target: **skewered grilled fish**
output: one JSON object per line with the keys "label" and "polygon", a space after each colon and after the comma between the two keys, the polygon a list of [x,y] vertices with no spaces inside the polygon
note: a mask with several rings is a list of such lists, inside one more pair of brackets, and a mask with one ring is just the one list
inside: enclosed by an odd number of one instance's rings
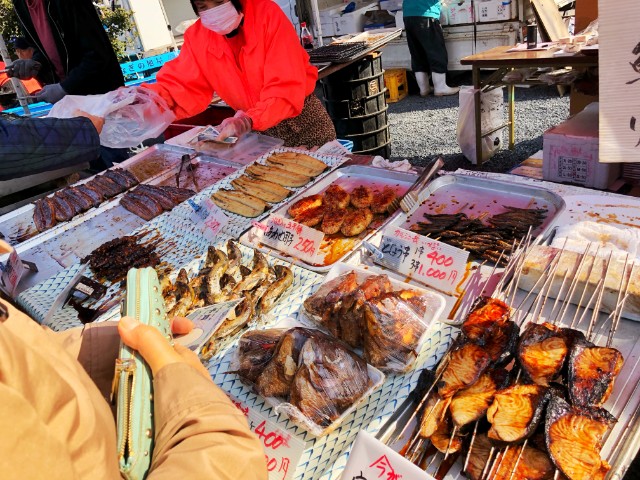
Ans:
{"label": "skewered grilled fish", "polygon": [[454,395],[451,401],[450,410],[451,416],[454,423],[457,427],[462,427],[466,425],[482,418],[493,401],[495,393],[505,386],[508,376],[506,371],[502,369],[495,369],[484,373],[475,383],[468,387],[460,390]]}
{"label": "skewered grilled fish", "polygon": [[324,195],[324,202],[329,206],[333,208],[342,209],[346,209],[350,202],[350,194],[342,187],[336,184],[332,184],[325,190]]}
{"label": "skewered grilled fish", "polygon": [[463,437],[457,434],[453,434],[451,420],[448,414],[446,415],[444,420],[439,424],[438,428],[430,438],[432,444],[439,452],[446,454],[450,454],[458,452],[463,448]]}
{"label": "skewered grilled fish", "polygon": [[467,316],[461,327],[462,333],[471,341],[480,345],[484,345],[489,337],[491,337],[494,326],[501,324],[509,318],[510,312],[510,307],[504,302],[498,299],[487,297],[480,297],[472,307],[471,311]]}
{"label": "skewered grilled fish", "polygon": [[545,424],[545,433],[548,452],[553,462],[560,471],[570,480],[604,479],[610,468],[607,462],[601,459],[600,454],[603,436],[616,421],[615,417],[605,410],[600,408],[573,407],[560,397],[554,396],[548,406]]}
{"label": "skewered grilled fish", "polygon": [[475,383],[488,367],[491,361],[489,354],[480,346],[472,343],[466,343],[452,352],[449,358],[447,365],[442,373],[441,379],[438,385],[438,393],[443,397],[449,397],[455,394],[459,390]]}
{"label": "skewered grilled fish", "polygon": [[573,405],[586,406],[601,406],[609,397],[613,388],[614,382],[622,367],[624,362],[622,355],[617,349],[605,347],[598,347],[584,340],[578,340],[573,346],[568,362],[568,382],[569,396]]}
{"label": "skewered grilled fish", "polygon": [[539,385],[514,385],[503,390],[496,392],[492,404],[487,411],[487,420],[492,424],[488,434],[489,438],[507,443],[514,443],[519,442],[531,436],[537,427],[542,417],[544,408],[551,394],[549,388]]}
{"label": "skewered grilled fish", "polygon": [[494,364],[506,364],[515,356],[519,337],[519,326],[511,319],[496,325],[492,329],[492,336],[488,338],[484,345],[484,349],[486,350]]}
{"label": "skewered grilled fish", "polygon": [[444,421],[447,410],[451,402],[451,398],[443,399],[437,393],[433,393],[429,398],[425,404],[420,418],[419,429],[419,435],[424,438],[429,438],[437,431],[440,424]]}
{"label": "skewered grilled fish", "polygon": [[360,185],[350,192],[350,201],[353,206],[357,209],[369,208],[373,200],[373,193],[370,187]]}
{"label": "skewered grilled fish", "polygon": [[494,480],[507,480],[512,479],[535,480],[551,480],[554,475],[554,467],[547,453],[536,448],[527,445],[524,447],[514,447],[502,452],[496,459],[494,464],[498,467],[490,473],[490,477]]}

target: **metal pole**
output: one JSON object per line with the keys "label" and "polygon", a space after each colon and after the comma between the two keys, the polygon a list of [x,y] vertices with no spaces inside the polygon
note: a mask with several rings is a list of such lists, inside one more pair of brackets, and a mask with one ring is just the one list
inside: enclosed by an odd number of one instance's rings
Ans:
{"label": "metal pole", "polygon": [[323,46],[323,41],[321,23],[319,10],[318,5],[318,0],[310,0],[315,26],[316,33],[316,37],[318,41],[319,46]]}
{"label": "metal pole", "polygon": [[[24,111],[26,116],[32,116],[28,106],[27,98],[27,94],[21,81],[14,77],[10,77],[10,80],[16,93],[18,100]],[[9,54],[6,44],[2,35],[0,33],[0,54],[7,68],[13,63]]]}

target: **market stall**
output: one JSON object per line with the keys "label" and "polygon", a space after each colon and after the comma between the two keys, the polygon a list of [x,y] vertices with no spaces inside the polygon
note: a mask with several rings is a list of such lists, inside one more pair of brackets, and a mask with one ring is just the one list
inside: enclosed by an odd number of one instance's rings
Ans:
{"label": "market stall", "polygon": [[[167,311],[197,319],[208,333],[199,350],[212,377],[246,415],[253,431],[263,442],[271,479],[367,478],[366,469],[395,478],[418,478],[406,460],[418,466],[422,478],[459,478],[463,469],[473,478],[509,478],[520,462],[540,461],[543,479],[575,468],[553,449],[573,439],[544,432],[590,411],[595,422],[576,427],[599,432],[581,447],[594,469],[613,476],[624,470],[637,451],[637,414],[640,402],[636,389],[638,348],[636,275],[638,203],[628,197],[506,175],[464,171],[444,172],[416,193],[418,201],[405,213],[399,203],[419,178],[418,172],[377,168],[368,157],[355,162],[339,144],[330,144],[314,152],[272,146],[237,164],[225,149],[225,159],[205,155],[195,156],[187,143],[201,131],[197,129],[173,143],[147,150],[114,169],[0,219],[0,229],[22,260],[34,262],[39,272],[24,271],[16,292],[16,302],[39,322],[59,331],[90,322],[119,318],[126,272],[130,266],[154,265],[161,279]],[[539,381],[522,354],[529,330],[547,328],[541,341],[560,342],[577,355],[581,352],[556,331],[561,327],[585,334],[581,349],[602,348],[615,357],[596,382],[604,390],[598,398],[577,402],[577,387],[590,379],[559,373],[569,353],[555,360],[558,368]],[[496,399],[525,384],[546,400],[531,405],[536,422],[518,418],[527,427],[514,438],[507,438]],[[442,421],[455,412],[452,402],[484,379],[495,380],[491,393],[479,392],[486,406],[463,422],[459,407],[452,424]],[[66,218],[63,206],[78,204],[96,182],[104,190],[117,184],[112,196]],[[502,338],[507,341],[491,353],[478,353],[484,366],[465,378],[463,350],[483,350]],[[501,315],[482,319],[477,339],[471,327],[486,303],[502,305]],[[632,234],[615,248],[603,240],[619,229]],[[421,432],[432,410],[446,404],[431,432]],[[566,227],[588,220],[593,236],[574,233]],[[337,368],[327,367],[314,379],[323,358],[336,362]],[[546,343],[539,350],[543,363],[549,361]],[[446,370],[454,359],[462,365],[459,370]],[[547,248],[561,255],[542,256]],[[586,271],[586,280],[572,281]],[[560,398],[567,388],[569,403]],[[592,478],[579,473],[570,478]]]}

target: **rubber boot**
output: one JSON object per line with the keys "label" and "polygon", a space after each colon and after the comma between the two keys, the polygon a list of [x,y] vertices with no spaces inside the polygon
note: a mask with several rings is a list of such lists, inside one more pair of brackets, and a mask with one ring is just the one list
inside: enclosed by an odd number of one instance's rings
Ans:
{"label": "rubber boot", "polygon": [[420,95],[424,97],[428,96],[431,91],[431,88],[429,80],[429,74],[425,72],[415,72],[415,77],[420,91]]}
{"label": "rubber boot", "polygon": [[433,73],[434,93],[435,96],[453,95],[458,93],[460,89],[459,87],[449,87],[446,82],[446,73]]}

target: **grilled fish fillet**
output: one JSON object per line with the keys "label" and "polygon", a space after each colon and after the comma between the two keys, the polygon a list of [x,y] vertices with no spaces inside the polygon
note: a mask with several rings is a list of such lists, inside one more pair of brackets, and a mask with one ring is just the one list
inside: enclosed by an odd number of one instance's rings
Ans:
{"label": "grilled fish fillet", "polygon": [[476,382],[490,364],[490,358],[487,352],[481,347],[471,343],[467,343],[452,352],[448,363],[442,374],[441,380],[439,384],[438,393],[444,397],[450,397],[458,391]]}
{"label": "grilled fish fillet", "polygon": [[290,172],[307,176],[313,178],[323,172],[319,172],[315,169],[298,163],[292,162],[287,159],[284,160],[270,157],[266,161],[267,165],[273,166]]}
{"label": "grilled fish fillet", "polygon": [[269,160],[284,164],[290,164],[302,165],[314,171],[316,176],[326,170],[328,167],[324,162],[309,155],[296,152],[280,152],[274,154],[269,157]]}
{"label": "grilled fish fillet", "polygon": [[244,192],[270,203],[277,203],[283,200],[292,193],[291,191],[277,184],[262,180],[250,178],[250,177],[244,175],[236,179],[232,180],[232,184],[236,189]]}
{"label": "grilled fish fillet", "polygon": [[444,419],[451,400],[451,398],[443,399],[437,394],[434,394],[430,396],[425,405],[420,418],[419,431],[419,435],[424,438],[430,438],[437,430],[440,424]]}
{"label": "grilled fish fillet", "polygon": [[220,198],[231,200],[235,200],[257,210],[263,211],[267,208],[267,204],[262,200],[251,195],[241,192],[234,190],[228,190],[222,189],[218,191],[217,190],[216,195]]}
{"label": "grilled fish fillet", "polygon": [[253,176],[287,187],[300,187],[305,185],[312,179],[308,176],[291,172],[272,166],[266,166],[258,164],[250,165],[246,170],[246,172]]}
{"label": "grilled fish fillet", "polygon": [[508,443],[519,442],[533,434],[542,417],[542,413],[550,394],[548,388],[538,385],[516,385],[495,393],[493,404],[487,409],[487,420],[492,424],[488,434],[489,438]]}
{"label": "grilled fish fillet", "polygon": [[457,392],[451,400],[450,410],[453,422],[458,428],[480,419],[484,415],[489,407],[492,403],[496,392],[502,385],[506,377],[506,372],[503,370],[495,370],[483,374],[475,383],[468,387]]}
{"label": "grilled fish fillet", "polygon": [[342,234],[348,237],[359,235],[361,233],[369,226],[373,219],[373,214],[369,208],[363,208],[348,213],[344,219],[340,230]]}
{"label": "grilled fish fillet", "polygon": [[545,386],[559,374],[565,362],[569,349],[567,338],[559,328],[547,323],[541,324],[529,324],[521,336],[518,345],[518,359],[521,366],[534,383]]}
{"label": "grilled fish fillet", "polygon": [[262,214],[264,210],[250,206],[237,200],[219,195],[218,191],[211,196],[212,201],[222,208],[230,212],[243,216],[251,218],[256,217]]}

